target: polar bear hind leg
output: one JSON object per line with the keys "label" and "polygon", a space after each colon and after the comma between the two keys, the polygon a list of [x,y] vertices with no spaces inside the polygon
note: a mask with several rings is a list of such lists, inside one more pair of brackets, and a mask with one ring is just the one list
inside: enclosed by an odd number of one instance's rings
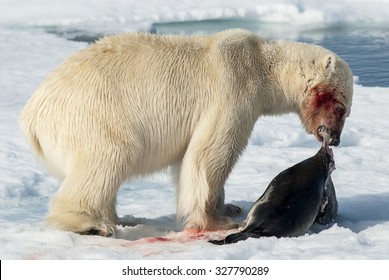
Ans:
{"label": "polar bear hind leg", "polygon": [[118,217],[116,213],[116,196],[119,186],[125,179],[125,175],[123,161],[119,157],[115,157],[111,154],[104,158],[99,153],[99,158],[91,156],[83,157],[79,157],[71,170],[62,183],[60,188],[51,202],[50,212],[47,220],[48,224],[54,228],[76,232],[82,234],[89,234],[114,237]]}

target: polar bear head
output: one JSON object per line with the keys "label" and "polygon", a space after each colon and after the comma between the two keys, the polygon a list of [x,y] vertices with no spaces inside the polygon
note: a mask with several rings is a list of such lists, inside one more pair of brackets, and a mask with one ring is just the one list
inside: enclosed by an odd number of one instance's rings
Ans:
{"label": "polar bear head", "polygon": [[[339,146],[341,133],[346,119],[350,114],[352,102],[353,88],[353,78],[352,73],[348,65],[339,57],[332,53],[328,53],[321,57],[314,68],[314,79],[310,79],[306,84],[305,93],[299,112],[300,117],[303,124],[308,133],[312,133],[320,142],[324,141],[330,145]],[[315,60],[311,63],[315,64]]]}

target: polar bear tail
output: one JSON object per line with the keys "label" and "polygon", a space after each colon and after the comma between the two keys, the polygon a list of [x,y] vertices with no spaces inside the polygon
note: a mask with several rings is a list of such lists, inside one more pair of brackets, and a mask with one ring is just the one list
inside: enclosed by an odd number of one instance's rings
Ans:
{"label": "polar bear tail", "polygon": [[42,159],[44,158],[44,154],[38,138],[34,131],[30,130],[31,131],[27,131],[26,136],[30,145],[32,148],[34,152],[38,157],[38,158]]}
{"label": "polar bear tail", "polygon": [[27,142],[33,151],[36,156],[41,160],[45,159],[44,158],[44,153],[35,128],[34,121],[36,117],[35,113],[31,109],[29,105],[27,104],[23,111],[20,115],[19,122],[20,127],[24,133],[25,139],[26,137]]}
{"label": "polar bear tail", "polygon": [[26,114],[26,110],[24,111],[23,111],[20,117],[20,126],[25,136],[28,143],[33,150],[35,154],[39,159],[43,160],[44,156],[43,150],[40,143],[39,139],[33,126],[32,119],[31,117]]}

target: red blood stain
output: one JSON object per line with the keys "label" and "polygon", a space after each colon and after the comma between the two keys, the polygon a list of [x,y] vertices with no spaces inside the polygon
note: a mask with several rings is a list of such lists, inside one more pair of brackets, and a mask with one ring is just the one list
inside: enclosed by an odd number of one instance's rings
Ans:
{"label": "red blood stain", "polygon": [[159,237],[149,237],[151,238],[146,238],[144,239],[146,243],[151,243],[166,242],[171,242],[172,240],[171,238]]}

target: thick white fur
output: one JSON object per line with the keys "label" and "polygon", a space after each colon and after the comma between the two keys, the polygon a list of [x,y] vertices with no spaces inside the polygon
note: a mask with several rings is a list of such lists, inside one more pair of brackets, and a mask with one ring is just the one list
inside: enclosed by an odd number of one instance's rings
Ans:
{"label": "thick white fur", "polygon": [[224,204],[224,184],[233,166],[246,145],[256,120],[262,115],[294,112],[298,113],[304,98],[309,93],[309,89],[319,83],[328,82],[341,89],[339,95],[349,113],[351,104],[352,76],[348,66],[336,55],[318,46],[281,41],[270,41],[243,30],[230,30],[213,35],[188,37],[141,34],[124,34],[107,37],[68,58],[43,82],[29,101],[21,115],[21,125],[29,142],[40,159],[63,183],[52,201],[48,221],[50,225],[57,228],[81,233],[95,230],[102,235],[114,235],[117,219],[115,204],[117,191],[123,181],[134,176],[147,174],[174,164],[178,185],[178,198],[177,215],[190,227],[201,229],[229,228],[234,224],[222,215]]}

